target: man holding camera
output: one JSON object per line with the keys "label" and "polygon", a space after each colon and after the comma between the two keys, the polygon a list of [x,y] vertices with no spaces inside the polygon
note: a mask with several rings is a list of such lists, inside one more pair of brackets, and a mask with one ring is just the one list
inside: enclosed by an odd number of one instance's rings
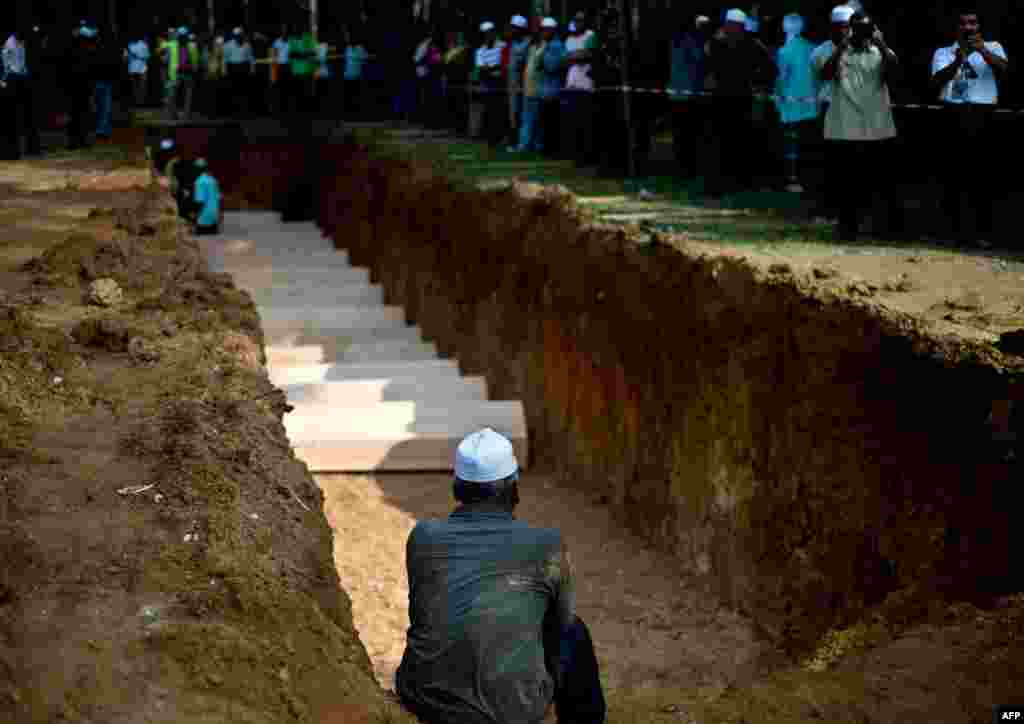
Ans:
{"label": "man holding camera", "polygon": [[[972,153],[952,153],[948,160],[953,166],[944,184],[945,193],[944,206],[950,210],[952,226],[959,242],[973,237],[973,242],[987,247],[987,236],[991,233],[994,189],[985,174],[978,175],[974,169],[974,159],[988,155],[985,145],[992,149],[990,115],[998,100],[998,81],[1004,77],[1008,69],[1007,55],[999,42],[983,40],[977,12],[963,11],[958,14],[957,40],[953,45],[937,49],[933,55],[931,81],[947,111],[949,137],[956,138]],[[973,230],[968,230],[963,222],[962,204],[966,200],[968,206],[974,209],[975,221]]]}
{"label": "man holding camera", "polygon": [[890,153],[892,140],[897,136],[886,77],[898,63],[898,57],[887,45],[881,32],[869,16],[858,12],[850,16],[849,31],[840,37],[831,56],[813,59],[822,79],[832,82],[832,98],[825,118],[824,137],[832,148],[830,176],[835,187],[838,210],[838,237],[845,242],[855,240],[859,224],[859,216],[870,204],[873,189],[882,196],[886,216],[874,231],[883,233],[898,231],[893,194],[890,187],[892,174],[877,172],[887,165],[884,154]]}

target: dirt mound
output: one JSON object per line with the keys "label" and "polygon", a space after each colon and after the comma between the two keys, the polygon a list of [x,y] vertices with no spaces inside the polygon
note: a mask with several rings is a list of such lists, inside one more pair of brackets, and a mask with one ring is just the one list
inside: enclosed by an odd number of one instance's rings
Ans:
{"label": "dirt mound", "polygon": [[[338,583],[321,495],[304,465],[294,458],[281,421],[287,402],[266,378],[258,317],[251,300],[223,276],[206,273],[197,247],[149,190],[119,191],[119,206],[78,218],[66,213],[64,190],[9,199],[32,207],[31,221],[63,230],[46,244],[14,224],[8,234],[24,240],[8,268],[0,250],[0,273],[9,289],[0,306],[0,630],[0,721],[137,722],[321,722],[342,712],[366,722],[407,720],[377,689],[366,653],[353,627],[349,601]],[[103,309],[88,305],[82,290],[91,280],[110,278],[125,290],[125,302]],[[104,188],[133,188],[109,173]],[[24,264],[28,246],[38,253]]]}

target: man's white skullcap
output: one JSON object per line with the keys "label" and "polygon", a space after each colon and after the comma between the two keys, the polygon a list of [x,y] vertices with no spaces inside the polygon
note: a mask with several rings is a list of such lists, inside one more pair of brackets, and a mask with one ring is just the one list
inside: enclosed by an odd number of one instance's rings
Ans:
{"label": "man's white skullcap", "polygon": [[163,150],[170,150],[174,145],[174,141],[171,139],[163,139],[160,144],[160,148]]}
{"label": "man's white skullcap", "polygon": [[464,481],[481,483],[498,481],[517,473],[518,466],[513,447],[508,439],[488,427],[466,436],[457,447],[455,463],[455,476]]}
{"label": "man's white skullcap", "polygon": [[855,12],[854,8],[848,5],[841,5],[834,8],[831,13],[831,23],[848,23],[851,17]]}
{"label": "man's white skullcap", "polygon": [[542,20],[541,27],[544,28],[557,28],[558,24],[556,20],[552,17],[546,17]]}
{"label": "man's white skullcap", "polygon": [[571,33],[575,33],[577,29],[577,27],[575,21],[571,21],[568,25],[568,31]]}
{"label": "man's white skullcap", "polygon": [[98,31],[90,27],[86,26],[81,28],[80,33],[83,37],[92,38],[97,37]]}
{"label": "man's white skullcap", "polygon": [[233,30],[233,34],[236,35],[241,35],[243,31],[241,27],[235,27]]}
{"label": "man's white skullcap", "polygon": [[528,28],[528,21],[524,16],[520,15],[516,15],[512,17],[510,23],[514,26],[520,28]]}
{"label": "man's white skullcap", "polygon": [[739,9],[734,8],[727,11],[725,18],[725,22],[746,23],[747,17],[743,11]]}
{"label": "man's white skullcap", "polygon": [[705,24],[710,23],[710,18],[705,15],[698,15],[695,19],[695,24]]}
{"label": "man's white skullcap", "polygon": [[195,166],[198,168],[208,168],[208,163],[206,159],[200,156],[195,162]]}
{"label": "man's white skullcap", "polygon": [[187,27],[183,26],[182,26],[177,29],[177,34],[182,37],[188,35],[188,31]]}
{"label": "man's white skullcap", "polygon": [[494,29],[494,22],[486,21],[480,25],[480,32],[488,32]]}

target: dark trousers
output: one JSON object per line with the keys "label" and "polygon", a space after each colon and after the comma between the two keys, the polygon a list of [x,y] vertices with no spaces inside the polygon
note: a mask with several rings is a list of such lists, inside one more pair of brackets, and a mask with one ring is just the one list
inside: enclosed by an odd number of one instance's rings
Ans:
{"label": "dark trousers", "polygon": [[546,664],[549,672],[556,683],[554,700],[556,713],[559,724],[603,724],[606,712],[606,705],[600,681],[598,663],[588,628],[580,618],[576,617],[574,626],[568,632],[559,632],[554,626],[546,625],[544,643]]}
{"label": "dark trousers", "polygon": [[250,100],[251,82],[249,65],[245,63],[226,64],[228,86],[230,90],[231,104],[229,114],[236,117],[248,115],[250,111]]}
{"label": "dark trousers", "polygon": [[27,153],[31,154],[40,153],[41,147],[32,84],[29,79],[13,75],[9,77],[7,93],[3,98],[4,105],[10,109],[3,113],[3,121],[7,127],[3,135],[4,150],[0,153],[0,157],[17,158],[21,155],[20,137],[25,136]]}
{"label": "dark trousers", "polygon": [[856,236],[861,220],[877,205],[881,207],[881,215],[874,217],[874,231],[882,236],[902,232],[902,218],[894,173],[886,170],[890,159],[894,158],[895,139],[876,141],[831,141],[828,155],[830,187],[838,215],[838,231],[841,238],[851,240]]}
{"label": "dark trousers", "polygon": [[274,86],[275,94],[275,110],[278,115],[283,115],[293,110],[294,97],[293,80],[290,66],[286,63],[277,65],[277,78]]}
{"label": "dark trousers", "polygon": [[689,178],[697,174],[697,155],[698,143],[703,136],[701,109],[694,100],[674,101],[671,106],[673,141],[673,152],[680,178]]}
{"label": "dark trousers", "polygon": [[738,191],[746,188],[751,169],[748,151],[752,129],[751,100],[750,96],[714,96],[709,108],[707,137],[713,139],[717,163],[710,164],[704,170],[706,192],[717,195]]}
{"label": "dark trousers", "polygon": [[561,135],[560,98],[545,98],[541,100],[540,121],[544,130],[543,135],[543,147],[541,151],[545,156],[556,157],[560,155]]}
{"label": "dark trousers", "polygon": [[560,121],[561,129],[561,155],[582,165],[589,165],[594,159],[594,93],[580,90],[563,90],[561,97]]}
{"label": "dark trousers", "polygon": [[87,146],[89,142],[88,127],[87,123],[90,111],[90,99],[92,95],[92,87],[75,87],[70,94],[70,108],[68,128],[68,145],[72,148],[79,148]]}
{"label": "dark trousers", "polygon": [[942,112],[944,134],[947,139],[956,139],[956,149],[951,153],[943,155],[939,176],[943,182],[943,205],[947,212],[952,233],[959,240],[985,239],[994,231],[993,220],[996,185],[992,183],[994,174],[978,170],[979,159],[997,157],[993,151],[1001,146],[993,141],[994,126],[991,107],[969,104],[948,104]]}

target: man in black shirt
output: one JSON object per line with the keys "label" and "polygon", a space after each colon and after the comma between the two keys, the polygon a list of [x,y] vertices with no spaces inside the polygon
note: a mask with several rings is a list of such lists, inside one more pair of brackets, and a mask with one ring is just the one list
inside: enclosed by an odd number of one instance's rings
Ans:
{"label": "man in black shirt", "polygon": [[724,24],[707,43],[705,48],[706,70],[714,81],[714,96],[711,108],[712,136],[717,138],[719,164],[714,168],[707,168],[706,191],[715,196],[742,189],[746,185],[740,180],[752,174],[750,147],[752,129],[753,92],[756,86],[773,83],[777,72],[771,52],[760,40],[748,35],[745,28],[746,16],[741,10],[733,9],[727,12]]}

